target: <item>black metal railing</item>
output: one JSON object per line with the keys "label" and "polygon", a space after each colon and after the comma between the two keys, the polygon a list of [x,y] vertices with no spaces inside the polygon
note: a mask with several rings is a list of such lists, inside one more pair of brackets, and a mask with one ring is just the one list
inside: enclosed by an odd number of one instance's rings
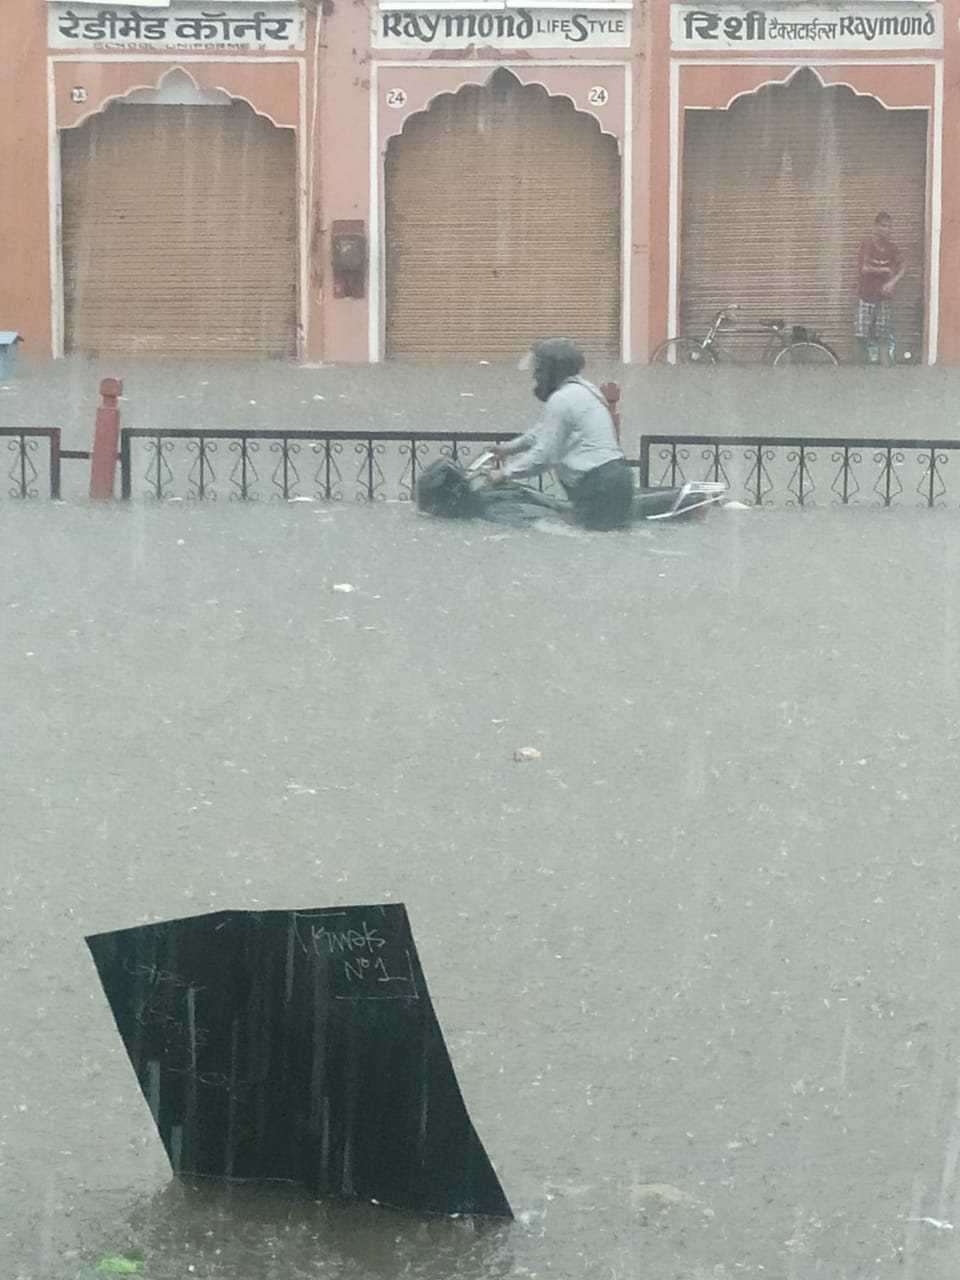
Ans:
{"label": "black metal railing", "polygon": [[[59,428],[0,428],[0,438],[6,442],[9,464],[6,470],[5,496],[26,500],[46,496],[59,500],[61,492],[61,432]],[[47,444],[46,458],[41,457],[41,444],[45,440]]]}
{"label": "black metal railing", "polygon": [[[419,473],[431,462],[440,456],[467,463],[491,445],[511,438],[511,433],[478,434],[439,432],[285,431],[217,429],[213,430],[126,428],[120,432],[121,497],[130,498],[213,500],[224,497],[238,501],[311,499],[371,501],[412,498]],[[549,490],[552,482],[548,475],[539,481],[541,489]]]}
{"label": "black metal railing", "polygon": [[[492,444],[511,438],[511,433],[498,433],[218,430],[125,428],[120,434],[121,497],[132,498],[215,500],[301,499],[374,501],[411,499],[421,470],[438,457],[469,463]],[[948,504],[951,474],[956,474],[960,492],[960,440],[756,436],[654,435],[642,437],[639,458],[630,462],[638,470],[640,487],[679,484],[689,479],[726,482],[730,497],[757,506],[875,505],[936,507]],[[62,459],[90,460],[90,451],[62,449],[60,428],[0,428],[0,450],[5,439],[9,461],[0,490],[19,500],[60,497]],[[541,490],[550,491],[554,482],[548,474],[537,481]]]}
{"label": "black metal railing", "polygon": [[814,438],[762,436],[719,437],[706,435],[654,435],[642,437],[639,468],[641,486],[676,485],[688,480],[724,481],[732,497],[753,505],[847,505],[851,504],[945,506],[950,459],[956,457],[958,482],[960,478],[960,440],[893,440],[878,438]]}

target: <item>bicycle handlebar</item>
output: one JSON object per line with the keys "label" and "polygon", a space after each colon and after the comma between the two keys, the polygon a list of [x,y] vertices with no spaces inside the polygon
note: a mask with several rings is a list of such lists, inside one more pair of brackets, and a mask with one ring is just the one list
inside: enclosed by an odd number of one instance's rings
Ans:
{"label": "bicycle handlebar", "polygon": [[732,303],[724,307],[715,314],[710,331],[710,338],[713,339],[719,331],[724,321],[735,319],[735,314],[740,308],[740,304]]}

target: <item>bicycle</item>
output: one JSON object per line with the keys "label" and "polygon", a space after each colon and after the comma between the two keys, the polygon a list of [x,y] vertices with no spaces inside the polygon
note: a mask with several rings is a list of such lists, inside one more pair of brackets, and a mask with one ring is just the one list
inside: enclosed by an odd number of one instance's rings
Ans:
{"label": "bicycle", "polygon": [[[759,321],[759,331],[767,336],[760,363],[776,366],[836,366],[840,363],[837,355],[817,334],[800,325],[788,326],[784,320]],[[717,312],[707,334],[703,338],[677,337],[666,340],[655,349],[650,359],[650,365],[715,365],[724,361],[739,362],[723,345],[719,336],[724,326],[733,327],[740,304],[731,304]]]}

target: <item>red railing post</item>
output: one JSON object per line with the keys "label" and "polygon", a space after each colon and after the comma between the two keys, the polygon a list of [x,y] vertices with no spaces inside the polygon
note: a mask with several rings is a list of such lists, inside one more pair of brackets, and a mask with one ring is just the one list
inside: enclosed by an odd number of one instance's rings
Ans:
{"label": "red railing post", "polygon": [[621,439],[619,403],[621,394],[621,389],[618,383],[610,381],[603,384],[599,388],[607,403],[613,422],[616,438],[619,445]]}
{"label": "red railing post", "polygon": [[120,427],[120,414],[117,402],[123,391],[123,382],[115,378],[103,378],[100,384],[101,403],[96,412],[95,430],[91,456],[91,467],[89,497],[91,501],[108,501],[114,499],[114,494]]}

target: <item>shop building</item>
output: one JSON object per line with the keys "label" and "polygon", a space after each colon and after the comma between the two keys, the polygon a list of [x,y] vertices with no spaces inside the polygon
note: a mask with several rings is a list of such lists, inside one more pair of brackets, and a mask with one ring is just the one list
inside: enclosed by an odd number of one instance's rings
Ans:
{"label": "shop building", "polygon": [[[120,352],[180,356],[222,354],[296,357],[308,348],[305,232],[312,168],[307,142],[307,13],[294,3],[254,5],[242,0],[214,7],[175,3],[121,7],[50,3],[44,4],[46,59],[44,129],[45,200],[31,187],[36,222],[46,224],[50,348],[54,354]],[[33,258],[22,269],[36,271]]]}
{"label": "shop building", "polygon": [[543,332],[575,331],[592,354],[636,359],[645,346],[646,7],[626,0],[589,0],[574,8],[479,1],[474,9],[421,0],[377,5],[233,0],[216,7],[187,0],[156,0],[136,6],[16,0],[15,43],[19,42],[17,135],[0,143],[16,179],[17,209],[6,214],[17,249],[6,243],[8,323],[26,332],[32,352],[284,356],[316,361],[513,356]]}
{"label": "shop building", "polygon": [[15,52],[10,113],[0,122],[0,158],[5,174],[0,252],[5,290],[0,326],[23,332],[29,353],[277,356],[312,362],[512,358],[543,333],[574,333],[594,357],[640,361],[667,335],[703,330],[719,306],[738,301],[746,319],[779,317],[817,329],[846,358],[851,356],[857,244],[879,210],[888,210],[909,270],[896,295],[897,338],[928,361],[960,362],[960,219],[960,25],[937,0],[586,0],[582,3],[445,0],[223,0],[147,0],[136,6],[64,0],[8,0],[8,47]]}
{"label": "shop building", "polygon": [[704,331],[718,308],[739,303],[745,321],[780,318],[817,329],[845,360],[852,358],[858,246],[879,211],[889,211],[908,270],[895,296],[894,317],[900,348],[936,359],[943,299],[940,282],[944,52],[944,13],[940,4],[895,0],[816,4],[758,0],[751,4],[677,3],[662,7],[653,39],[670,52],[655,70],[655,204],[651,221],[668,250],[651,272],[651,328],[653,336]]}

